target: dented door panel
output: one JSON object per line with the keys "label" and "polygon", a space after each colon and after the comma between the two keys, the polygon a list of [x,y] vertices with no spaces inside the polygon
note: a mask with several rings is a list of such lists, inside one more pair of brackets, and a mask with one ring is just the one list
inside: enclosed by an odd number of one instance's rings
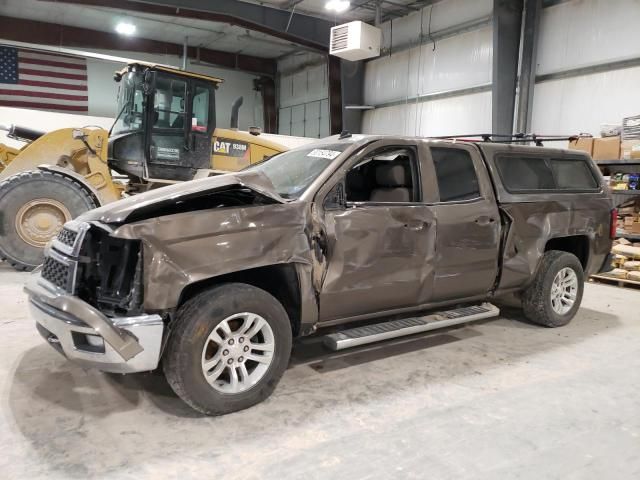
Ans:
{"label": "dented door panel", "polygon": [[368,205],[349,208],[343,211],[327,212],[325,218],[328,241],[327,268],[320,297],[320,321],[360,315],[378,311],[411,306],[427,302],[430,295],[433,276],[432,268],[435,240],[435,219],[430,208],[424,205]]}

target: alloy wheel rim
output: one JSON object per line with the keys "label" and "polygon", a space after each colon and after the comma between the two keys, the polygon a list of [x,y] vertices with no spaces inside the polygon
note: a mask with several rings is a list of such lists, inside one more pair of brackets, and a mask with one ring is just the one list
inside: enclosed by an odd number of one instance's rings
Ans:
{"label": "alloy wheel rim", "polygon": [[578,290],[578,279],[574,270],[568,267],[565,267],[558,272],[554,278],[551,288],[550,296],[552,309],[558,314],[563,315],[569,312],[575,303]]}
{"label": "alloy wheel rim", "polygon": [[243,312],[227,317],[212,330],[204,344],[201,361],[203,375],[212,388],[222,393],[229,394],[237,394],[248,390],[257,384],[265,375],[273,361],[275,349],[275,341],[273,332],[267,321],[259,315],[249,312]]}

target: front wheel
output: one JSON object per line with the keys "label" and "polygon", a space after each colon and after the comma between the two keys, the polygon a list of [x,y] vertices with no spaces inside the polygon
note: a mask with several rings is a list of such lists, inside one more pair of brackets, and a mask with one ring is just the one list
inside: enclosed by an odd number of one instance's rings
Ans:
{"label": "front wheel", "polygon": [[194,409],[207,415],[221,415],[250,407],[266,399],[273,391],[286,368],[290,357],[292,341],[291,326],[285,309],[274,297],[265,291],[247,284],[231,283],[217,286],[203,292],[189,300],[179,309],[163,360],[163,369],[168,382],[176,394]]}
{"label": "front wheel", "polygon": [[532,322],[549,327],[557,327],[567,325],[575,315],[580,305],[584,288],[584,273],[581,263],[575,255],[566,252],[553,250],[544,253],[532,284],[523,293],[522,303],[524,314]]}

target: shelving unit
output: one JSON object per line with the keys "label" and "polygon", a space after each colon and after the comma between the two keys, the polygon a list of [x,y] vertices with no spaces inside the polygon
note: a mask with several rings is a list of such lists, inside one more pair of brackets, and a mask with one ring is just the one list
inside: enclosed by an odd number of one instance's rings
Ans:
{"label": "shelving unit", "polygon": [[619,238],[626,238],[627,240],[636,241],[640,242],[640,234],[629,233],[618,229],[616,232],[616,237]]}
{"label": "shelving unit", "polygon": [[[597,165],[602,168],[607,167],[611,169],[617,166],[622,167],[637,166],[640,173],[640,160],[613,159],[611,160],[596,160]],[[640,190],[618,190],[620,191],[611,190],[612,197],[615,205],[618,206],[634,198],[635,197],[640,198]]]}
{"label": "shelving unit", "polygon": [[[590,281],[600,283],[630,288],[640,288],[640,281],[632,280],[614,277],[605,273],[590,275]],[[611,160],[597,160],[596,163],[601,169],[606,167],[614,174],[616,167],[625,167],[619,170],[629,172],[629,167],[637,167],[632,170],[640,171],[640,160],[634,160],[615,159]],[[617,207],[634,199],[640,199],[640,190],[611,190],[611,195],[615,206]],[[632,242],[640,242],[640,234],[629,233],[621,229],[616,229],[616,238],[624,238]]]}

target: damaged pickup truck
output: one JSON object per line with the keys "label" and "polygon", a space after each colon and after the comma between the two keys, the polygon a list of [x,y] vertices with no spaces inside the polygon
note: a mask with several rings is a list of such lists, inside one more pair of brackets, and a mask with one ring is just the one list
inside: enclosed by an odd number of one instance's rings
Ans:
{"label": "damaged pickup truck", "polygon": [[496,300],[516,295],[528,320],[551,328],[568,324],[580,306],[585,276],[607,268],[616,213],[600,173],[588,156],[576,151],[496,143],[372,136],[344,135],[282,153],[245,171],[188,182],[135,196],[89,212],[69,223],[47,248],[45,262],[25,286],[37,328],[50,345],[78,364],[109,372],[132,373],[162,368],[174,392],[197,411],[215,416],[243,409],[262,401],[272,393],[289,362],[293,338],[327,330],[326,345],[337,349],[499,315]]}

